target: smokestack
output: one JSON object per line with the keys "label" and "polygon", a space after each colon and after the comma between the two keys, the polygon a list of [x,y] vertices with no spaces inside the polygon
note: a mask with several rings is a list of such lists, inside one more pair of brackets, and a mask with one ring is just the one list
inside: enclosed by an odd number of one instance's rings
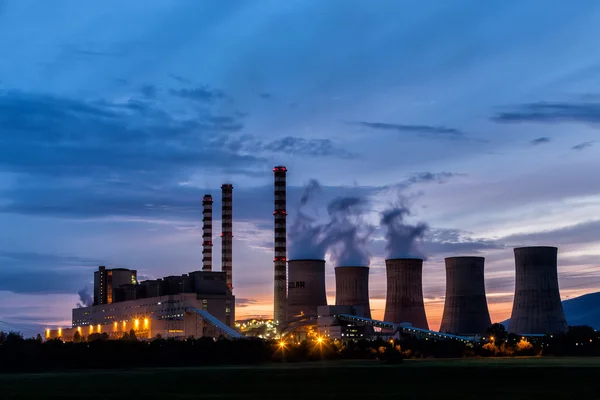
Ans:
{"label": "smokestack", "polygon": [[362,307],[364,311],[364,315],[358,315],[370,319],[371,315],[368,290],[369,268],[364,266],[352,267],[341,266],[335,268],[336,290],[336,300],[335,304],[341,306],[357,306]]}
{"label": "smokestack", "polygon": [[514,249],[516,271],[515,294],[511,318],[509,324],[509,332],[519,334],[541,334],[566,332],[568,328],[560,297],[557,272],[557,255],[558,249],[554,247],[538,246],[540,247],[523,247]]}
{"label": "smokestack", "polygon": [[274,272],[274,320],[282,324],[286,321],[287,279],[286,269],[287,257],[286,239],[287,235],[286,224],[287,215],[286,206],[286,176],[287,170],[285,166],[277,166],[273,169],[274,175]]}
{"label": "smokestack", "polygon": [[422,271],[423,259],[413,258],[401,258],[399,259],[391,259],[385,260],[386,265],[387,287],[386,304],[384,318],[385,322],[397,323],[406,322],[411,323],[414,327],[424,329],[429,329],[425,312],[422,287]]}
{"label": "smokestack", "polygon": [[203,264],[202,271],[212,271],[212,206],[213,202],[212,197],[209,193],[203,197],[203,240],[202,244],[203,248]]}
{"label": "smokestack", "polygon": [[460,335],[474,335],[483,334],[491,324],[486,298],[484,276],[484,257],[450,257],[445,259],[446,273],[446,291],[444,308],[440,331],[442,332]]}
{"label": "smokestack", "polygon": [[222,239],[222,271],[226,273],[227,286],[231,290],[233,289],[232,282],[232,240],[233,236],[232,231],[232,194],[233,186],[230,184],[224,184],[221,186],[222,192]]}
{"label": "smokestack", "polygon": [[287,314],[288,320],[301,315],[317,315],[317,307],[327,305],[325,282],[325,260],[317,260],[306,259],[302,260],[291,260],[288,264],[289,276],[288,287]]}

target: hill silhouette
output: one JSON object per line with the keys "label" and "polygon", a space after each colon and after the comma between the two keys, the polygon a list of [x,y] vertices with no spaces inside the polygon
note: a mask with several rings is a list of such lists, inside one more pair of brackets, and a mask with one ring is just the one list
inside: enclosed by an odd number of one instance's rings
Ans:
{"label": "hill silhouette", "polygon": [[[565,300],[562,302],[567,322],[569,326],[588,325],[599,331],[600,327],[600,292],[594,292],[571,299]],[[501,322],[508,330],[510,319]]]}

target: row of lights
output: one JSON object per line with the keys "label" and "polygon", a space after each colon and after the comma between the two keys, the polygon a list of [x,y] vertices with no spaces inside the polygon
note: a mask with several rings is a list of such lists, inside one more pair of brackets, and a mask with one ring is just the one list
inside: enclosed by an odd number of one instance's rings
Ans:
{"label": "row of lights", "polygon": [[[133,320],[134,326],[133,330],[139,329],[140,323],[140,319]],[[149,319],[144,317],[143,324],[145,329],[148,329],[149,325]],[[118,323],[116,320],[113,324],[113,330],[116,331],[118,330]],[[89,324],[89,332],[90,334],[94,333],[94,326]],[[60,337],[62,336],[62,328],[58,328],[57,332],[57,336]],[[127,321],[122,321],[122,329],[125,330],[127,326]],[[102,325],[98,324],[97,327],[97,333],[101,333]],[[78,334],[82,334],[82,327],[78,325],[77,330]],[[46,338],[50,337],[50,329],[46,329]]]}

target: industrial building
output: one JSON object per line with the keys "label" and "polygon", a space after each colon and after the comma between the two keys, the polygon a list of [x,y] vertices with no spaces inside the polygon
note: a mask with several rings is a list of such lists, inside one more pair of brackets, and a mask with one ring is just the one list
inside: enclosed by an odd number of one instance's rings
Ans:
{"label": "industrial building", "polygon": [[276,324],[284,324],[287,320],[286,314],[287,310],[287,275],[286,271],[287,261],[287,237],[286,222],[287,218],[286,201],[286,176],[287,170],[285,166],[277,166],[273,168],[274,176],[274,278],[274,308],[273,317]]}
{"label": "industrial building", "polygon": [[484,334],[486,330],[491,324],[491,320],[486,299],[484,275],[484,257],[450,257],[445,259],[446,279],[446,290],[445,301],[440,331],[441,332],[464,336],[472,336]]}
{"label": "industrial building", "polygon": [[[187,336],[184,327],[184,310],[189,309],[199,309],[204,310],[229,327],[233,326],[235,318],[235,299],[228,287],[226,273],[213,271],[196,271],[179,276],[170,276],[160,279],[145,281],[135,284],[126,284],[119,287],[111,287],[114,294],[111,302],[107,304],[102,304],[72,309],[73,316],[72,321],[73,327],[101,326],[105,330],[116,334],[122,330],[117,331],[113,329],[114,323],[125,326],[133,321],[149,319],[154,331],[160,331],[162,336]],[[213,335],[216,333],[204,330],[203,335]],[[95,273],[95,279],[101,279],[102,274]],[[112,272],[103,267],[99,271]],[[133,270],[127,270],[132,275],[137,273]],[[156,321],[165,321],[164,325],[156,323]],[[93,304],[98,303],[96,297]],[[121,268],[119,272],[125,271]]]}
{"label": "industrial building", "polygon": [[113,302],[114,293],[114,289],[127,284],[137,284],[137,271],[122,268],[108,269],[101,265],[98,270],[94,274],[94,305],[109,304]]}
{"label": "industrial building", "polygon": [[354,314],[362,317],[371,318],[371,311],[369,297],[369,268],[362,266],[353,267],[347,266],[335,267],[336,294],[336,298],[335,302],[336,306],[353,306],[362,309],[362,314]]}
{"label": "industrial building", "polygon": [[558,249],[554,247],[540,246],[536,247],[523,247],[514,249],[516,278],[515,285],[515,293],[511,318],[509,324],[509,332],[519,334],[541,334],[566,332],[568,328],[561,301],[558,282],[557,259]]}
{"label": "industrial building", "polygon": [[384,317],[384,321],[396,324],[408,322],[414,327],[427,330],[429,329],[425,311],[422,286],[422,272],[423,260],[416,258],[402,258],[400,259],[391,259],[385,260],[386,266],[387,291]]}
{"label": "industrial building", "polygon": [[233,328],[235,321],[235,298],[232,292],[232,184],[225,184],[221,186],[223,199],[222,204],[222,272],[212,271],[212,196],[207,194],[203,198],[202,271],[195,271],[185,274],[138,282],[137,271],[123,268],[109,269],[101,265],[94,275],[94,294],[93,305],[72,309],[72,328],[49,330],[45,333],[47,338],[61,337],[65,340],[74,337],[77,332],[81,337],[96,333],[105,333],[112,337],[121,337],[132,328],[139,338],[150,338],[159,335],[166,337],[200,337],[204,336],[217,337],[223,335],[236,338],[239,334]]}
{"label": "industrial building", "polygon": [[290,321],[302,316],[317,316],[317,308],[327,304],[325,281],[325,260],[307,259],[303,260],[291,260],[288,264],[288,278],[287,320]]}
{"label": "industrial building", "polygon": [[360,325],[354,324],[347,321],[342,321],[337,317],[340,315],[364,316],[366,312],[362,306],[338,305],[333,306],[318,306],[318,332],[320,336],[329,338],[342,340],[347,339],[355,339],[366,338],[372,331],[371,326]]}

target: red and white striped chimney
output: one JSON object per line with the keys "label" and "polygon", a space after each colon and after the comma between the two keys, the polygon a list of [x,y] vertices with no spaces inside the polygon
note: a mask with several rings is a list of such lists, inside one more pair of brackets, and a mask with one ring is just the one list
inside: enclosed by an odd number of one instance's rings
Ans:
{"label": "red and white striped chimney", "polygon": [[286,321],[287,291],[287,275],[286,220],[287,216],[286,205],[286,176],[287,170],[285,166],[277,166],[273,168],[274,174],[274,279],[274,320],[283,325]]}
{"label": "red and white striped chimney", "polygon": [[212,197],[209,193],[203,197],[203,240],[202,244],[203,248],[203,262],[202,271],[212,271],[212,206],[213,202]]}
{"label": "red and white striped chimney", "polygon": [[233,236],[232,231],[232,195],[233,185],[229,184],[224,184],[221,186],[222,192],[222,239],[222,271],[226,272],[227,285],[231,291],[233,289],[232,282],[232,240]]}

